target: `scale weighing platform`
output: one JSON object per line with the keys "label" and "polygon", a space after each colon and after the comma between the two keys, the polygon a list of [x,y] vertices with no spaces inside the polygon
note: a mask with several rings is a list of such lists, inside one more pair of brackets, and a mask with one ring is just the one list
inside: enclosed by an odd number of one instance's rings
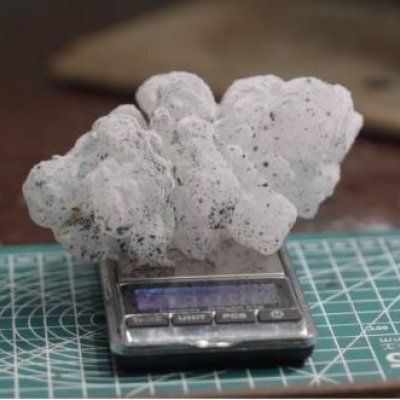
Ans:
{"label": "scale weighing platform", "polygon": [[400,393],[400,230],[385,233],[312,235],[292,235],[287,242],[288,253],[305,295],[318,331],[317,340],[313,353],[302,366],[241,369],[228,368],[213,370],[152,373],[135,372],[127,374],[117,371],[115,361],[109,350],[109,342],[98,265],[80,263],[72,259],[57,245],[29,246],[10,246],[0,248],[0,398],[140,397],[159,396],[245,395],[252,391],[259,396],[335,394],[342,390],[347,394],[355,388],[368,397],[373,393],[372,388],[380,388],[382,395]]}

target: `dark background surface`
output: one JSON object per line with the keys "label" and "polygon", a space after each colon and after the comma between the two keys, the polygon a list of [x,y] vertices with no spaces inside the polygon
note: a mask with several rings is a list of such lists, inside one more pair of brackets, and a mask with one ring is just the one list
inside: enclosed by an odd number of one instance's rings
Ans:
{"label": "dark background surface", "polygon": [[[30,169],[34,164],[55,154],[62,154],[68,150],[79,136],[88,130],[95,119],[107,113],[118,104],[133,101],[134,87],[131,96],[118,95],[58,84],[47,77],[46,64],[51,55],[73,39],[109,25],[171,2],[159,0],[147,1],[50,1],[24,1],[2,0],[0,5],[0,244],[13,244],[50,242],[54,240],[50,231],[35,225],[29,218],[21,193],[21,186]],[[400,226],[400,141],[384,139],[364,130],[344,163],[342,173],[343,177],[333,197],[327,200],[314,220],[297,222],[296,231],[360,230],[388,229]]]}

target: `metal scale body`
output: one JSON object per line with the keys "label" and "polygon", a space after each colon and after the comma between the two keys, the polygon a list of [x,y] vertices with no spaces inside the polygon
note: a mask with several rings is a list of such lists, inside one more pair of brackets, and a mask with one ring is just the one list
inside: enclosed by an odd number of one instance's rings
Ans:
{"label": "metal scale body", "polygon": [[264,256],[227,240],[206,262],[188,260],[176,252],[173,265],[160,267],[136,267],[127,261],[107,261],[102,264],[101,271],[111,350],[118,364],[125,369],[186,369],[202,367],[268,365],[303,362],[311,353],[315,342],[316,330],[296,277],[284,249],[270,256]]}

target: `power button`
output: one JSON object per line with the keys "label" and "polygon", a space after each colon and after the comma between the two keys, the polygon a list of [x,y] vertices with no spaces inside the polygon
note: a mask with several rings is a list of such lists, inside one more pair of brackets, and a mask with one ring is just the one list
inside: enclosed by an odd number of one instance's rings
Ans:
{"label": "power button", "polygon": [[260,310],[258,317],[260,322],[272,322],[295,321],[301,319],[301,315],[298,309],[273,309],[271,310]]}
{"label": "power button", "polygon": [[270,316],[274,319],[282,319],[285,315],[285,313],[281,310],[277,309],[270,311]]}

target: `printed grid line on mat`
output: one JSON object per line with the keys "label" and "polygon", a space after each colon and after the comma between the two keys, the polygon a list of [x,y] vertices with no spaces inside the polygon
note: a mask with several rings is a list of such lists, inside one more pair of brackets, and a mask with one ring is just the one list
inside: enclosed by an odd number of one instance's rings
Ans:
{"label": "printed grid line on mat", "polygon": [[145,374],[119,375],[109,352],[102,297],[97,266],[73,261],[59,246],[0,247],[0,398],[115,397],[202,393],[314,385],[339,385],[343,383],[393,379],[400,378],[400,232],[386,234],[343,236],[328,235],[324,237],[297,235],[288,240],[287,247],[318,329],[318,340],[313,356],[300,368],[289,367],[195,372],[184,371],[165,374]]}

